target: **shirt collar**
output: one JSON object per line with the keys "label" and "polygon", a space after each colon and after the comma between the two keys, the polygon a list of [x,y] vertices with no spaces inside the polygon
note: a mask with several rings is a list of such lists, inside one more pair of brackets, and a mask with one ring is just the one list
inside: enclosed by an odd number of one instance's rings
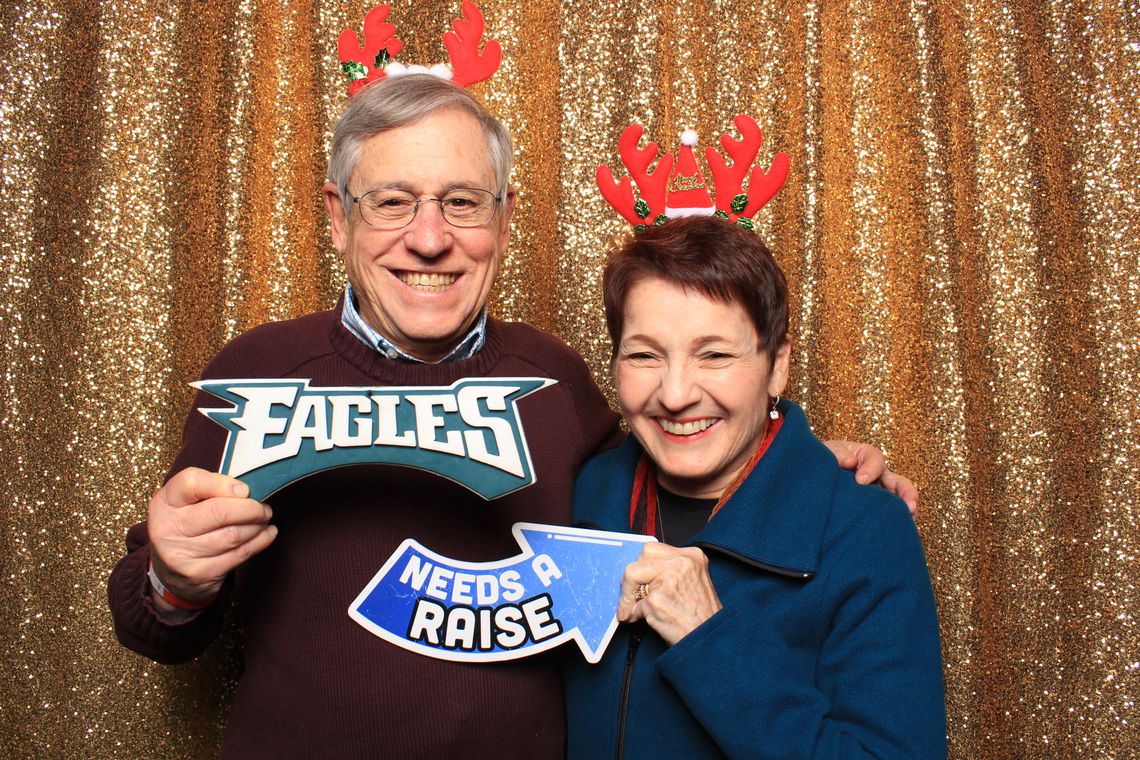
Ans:
{"label": "shirt collar", "polygon": [[[405,352],[381,335],[363,320],[356,307],[354,293],[351,283],[345,289],[341,318],[342,324],[355,336],[364,343],[389,359],[408,362],[428,363]],[[487,310],[485,306],[472,328],[446,356],[441,359],[440,363],[471,358],[483,347],[486,337]]]}

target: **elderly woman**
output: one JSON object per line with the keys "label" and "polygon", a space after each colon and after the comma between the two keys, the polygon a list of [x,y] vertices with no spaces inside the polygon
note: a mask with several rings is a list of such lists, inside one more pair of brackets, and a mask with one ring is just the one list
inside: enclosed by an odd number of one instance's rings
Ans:
{"label": "elderly woman", "polygon": [[946,755],[943,691],[935,605],[918,534],[903,502],[882,488],[859,485],[813,435],[799,406],[781,398],[790,368],[785,279],[761,240],[753,233],[715,217],[689,217],[651,228],[612,254],[604,275],[605,310],[614,347],[612,364],[619,403],[632,434],[623,445],[589,461],[575,483],[575,522],[585,527],[652,534],[658,538],[626,569],[618,615],[623,624],[600,665],[569,664],[567,675],[570,758],[687,758],[936,758]]}

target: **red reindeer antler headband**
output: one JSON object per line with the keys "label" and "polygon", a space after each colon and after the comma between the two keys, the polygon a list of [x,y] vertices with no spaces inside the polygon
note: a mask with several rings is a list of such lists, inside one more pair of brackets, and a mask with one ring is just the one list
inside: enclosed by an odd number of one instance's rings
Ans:
{"label": "red reindeer antler headband", "polygon": [[484,32],[484,22],[482,14],[472,2],[463,2],[461,7],[464,18],[453,20],[454,32],[445,33],[443,38],[451,63],[451,67],[441,63],[429,67],[403,64],[394,59],[404,44],[394,36],[396,26],[385,22],[391,9],[385,5],[379,5],[368,12],[363,23],[364,45],[360,44],[355,30],[345,29],[338,40],[338,55],[343,69],[352,79],[348,90],[350,97],[371,82],[389,76],[397,76],[407,73],[430,73],[453,82],[461,88],[487,79],[495,73],[501,62],[501,47],[496,40],[488,40],[480,53],[479,44]]}
{"label": "red reindeer antler headband", "polygon": [[[626,220],[639,228],[651,223],[659,224],[671,218],[692,215],[717,215],[749,228],[753,227],[751,219],[778,191],[785,182],[789,168],[789,158],[783,151],[776,154],[768,171],[754,164],[763,140],[761,129],[751,117],[741,114],[733,120],[742,137],[739,141],[725,133],[719,140],[733,164],[729,165],[711,146],[705,152],[707,162],[714,179],[716,202],[709,194],[692,150],[698,140],[695,132],[687,129],[681,136],[682,145],[675,158],[671,153],[663,156],[654,170],[649,169],[659,150],[657,143],[650,142],[644,149],[637,147],[644,131],[642,125],[630,124],[619,140],[619,154],[629,174],[616,181],[610,169],[604,164],[597,169],[596,180],[603,196]],[[633,188],[635,182],[641,197],[635,200]],[[748,174],[748,189],[744,190],[743,181]]]}

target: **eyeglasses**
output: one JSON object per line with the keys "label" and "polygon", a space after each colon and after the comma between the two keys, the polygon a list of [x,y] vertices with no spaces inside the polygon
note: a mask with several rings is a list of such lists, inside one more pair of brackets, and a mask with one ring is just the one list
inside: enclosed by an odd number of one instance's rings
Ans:
{"label": "eyeglasses", "polygon": [[359,206],[362,218],[371,227],[382,230],[394,230],[406,226],[414,219],[421,203],[432,202],[437,204],[445,221],[456,227],[466,228],[480,226],[489,222],[494,216],[501,198],[485,190],[474,188],[459,188],[450,191],[440,198],[418,198],[410,192],[391,189],[380,189],[368,192],[359,197],[349,197]]}

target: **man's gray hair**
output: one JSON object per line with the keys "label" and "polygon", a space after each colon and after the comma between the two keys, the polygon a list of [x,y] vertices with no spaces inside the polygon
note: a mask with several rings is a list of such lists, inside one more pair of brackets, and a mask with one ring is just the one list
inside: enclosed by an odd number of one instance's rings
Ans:
{"label": "man's gray hair", "polygon": [[495,194],[505,196],[512,162],[512,144],[507,128],[465,90],[430,74],[409,74],[384,79],[367,86],[351,99],[335,128],[328,169],[328,180],[336,185],[347,211],[351,198],[348,185],[366,140],[380,133],[414,123],[441,109],[458,108],[472,115],[482,127],[496,183]]}

